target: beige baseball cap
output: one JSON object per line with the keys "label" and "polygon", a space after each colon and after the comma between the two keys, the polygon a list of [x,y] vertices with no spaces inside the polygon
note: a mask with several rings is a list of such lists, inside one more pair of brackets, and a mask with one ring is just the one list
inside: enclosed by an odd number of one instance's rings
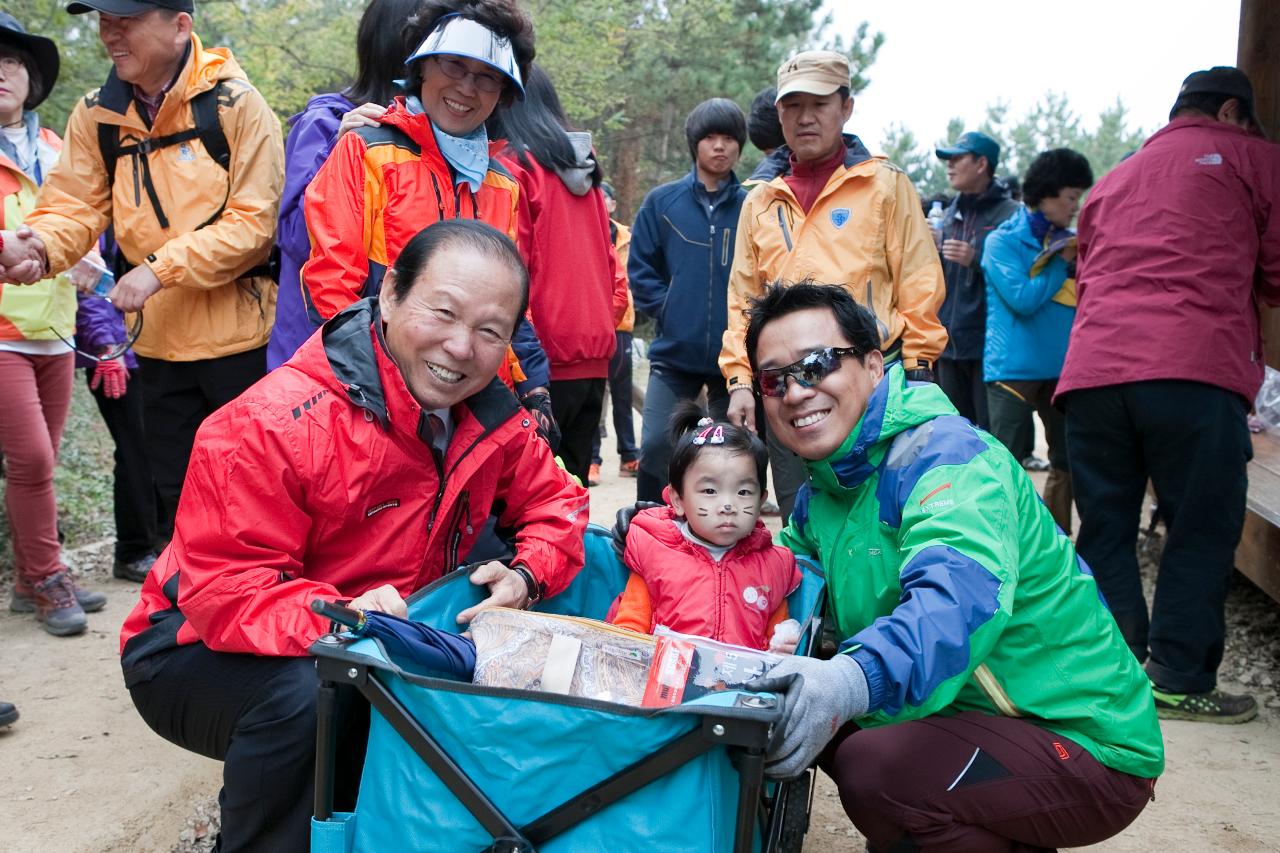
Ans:
{"label": "beige baseball cap", "polygon": [[822,96],[834,93],[841,87],[850,87],[850,70],[847,57],[837,52],[826,50],[811,50],[798,53],[783,62],[777,70],[777,93],[775,102],[792,93],[801,92]]}

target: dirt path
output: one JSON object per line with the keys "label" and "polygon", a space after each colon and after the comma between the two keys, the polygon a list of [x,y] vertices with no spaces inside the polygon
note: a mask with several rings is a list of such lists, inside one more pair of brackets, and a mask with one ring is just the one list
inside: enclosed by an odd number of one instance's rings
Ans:
{"label": "dirt path", "polygon": [[[0,848],[15,853],[30,851],[146,851],[193,850],[202,846],[193,836],[206,831],[198,815],[218,789],[220,765],[171,746],[149,730],[138,717],[121,682],[116,650],[118,627],[135,600],[138,586],[108,578],[105,547],[88,547],[72,554],[90,585],[111,595],[107,610],[90,616],[90,632],[79,638],[55,639],[42,632],[31,617],[0,610],[0,698],[18,703],[23,718],[0,736],[0,809]],[[1092,849],[1122,853],[1154,851],[1231,852],[1280,850],[1280,722],[1275,709],[1266,709],[1258,721],[1233,727],[1173,723],[1164,725],[1169,769],[1158,785],[1156,800],[1123,836]],[[820,776],[806,852],[813,853],[862,852],[864,844],[843,813],[829,780]],[[610,526],[617,507],[634,500],[634,480],[617,478],[617,459],[611,437],[605,441],[604,483],[592,490],[592,520]]]}

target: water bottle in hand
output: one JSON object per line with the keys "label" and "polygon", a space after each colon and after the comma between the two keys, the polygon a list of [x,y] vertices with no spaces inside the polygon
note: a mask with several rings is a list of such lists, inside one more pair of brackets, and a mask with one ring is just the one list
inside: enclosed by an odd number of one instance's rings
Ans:
{"label": "water bottle in hand", "polygon": [[111,270],[103,268],[93,289],[94,296],[106,297],[114,287],[115,283],[115,279]]}

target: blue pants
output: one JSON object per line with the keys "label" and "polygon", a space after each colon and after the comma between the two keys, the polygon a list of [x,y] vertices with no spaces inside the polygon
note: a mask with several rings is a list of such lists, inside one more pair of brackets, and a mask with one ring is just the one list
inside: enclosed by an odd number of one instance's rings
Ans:
{"label": "blue pants", "polygon": [[668,483],[667,472],[671,448],[667,437],[669,419],[677,403],[696,398],[705,386],[711,417],[722,419],[727,415],[728,393],[720,373],[707,374],[678,371],[662,365],[651,365],[642,419],[642,433],[639,470],[637,477],[637,500],[650,501],[661,501],[662,490]]}

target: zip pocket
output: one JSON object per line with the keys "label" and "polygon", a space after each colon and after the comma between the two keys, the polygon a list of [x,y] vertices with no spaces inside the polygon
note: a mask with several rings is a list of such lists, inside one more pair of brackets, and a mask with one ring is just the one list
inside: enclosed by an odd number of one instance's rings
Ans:
{"label": "zip pocket", "polygon": [[793,244],[784,215],[783,205],[780,202],[776,208],[778,221],[788,250],[789,252],[793,250]]}
{"label": "zip pocket", "polygon": [[729,266],[731,245],[730,242],[732,228],[727,227],[722,230],[723,237],[722,244],[722,253],[721,266]]}

